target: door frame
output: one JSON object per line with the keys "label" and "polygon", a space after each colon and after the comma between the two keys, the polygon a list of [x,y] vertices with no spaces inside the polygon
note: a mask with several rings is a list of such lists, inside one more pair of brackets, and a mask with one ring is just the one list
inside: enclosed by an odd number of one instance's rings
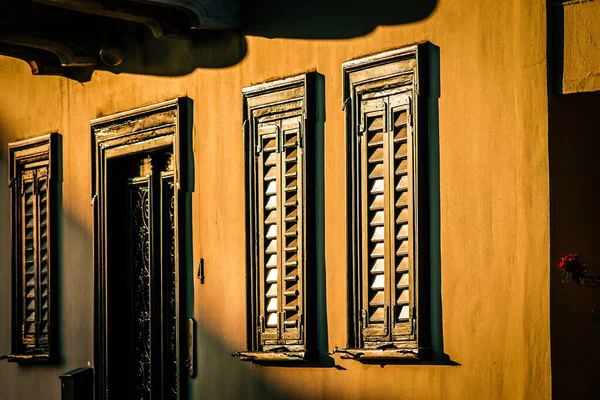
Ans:
{"label": "door frame", "polygon": [[175,256],[177,335],[176,349],[178,370],[177,376],[178,398],[186,400],[187,396],[189,366],[192,362],[188,360],[187,347],[188,336],[187,283],[186,276],[191,274],[191,228],[191,196],[193,185],[192,100],[186,97],[175,99],[91,120],[92,168],[92,204],[94,211],[94,358],[96,399],[108,399],[107,330],[107,219],[106,189],[107,185],[107,161],[115,157],[119,157],[171,146],[173,151],[175,198]]}

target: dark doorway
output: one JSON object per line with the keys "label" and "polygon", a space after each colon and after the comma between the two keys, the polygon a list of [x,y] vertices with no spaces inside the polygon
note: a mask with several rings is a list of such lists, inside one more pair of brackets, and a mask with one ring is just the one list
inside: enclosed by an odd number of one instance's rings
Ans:
{"label": "dark doorway", "polygon": [[118,397],[141,399],[159,398],[168,399],[177,397],[176,319],[174,247],[175,243],[173,163],[172,148],[165,148],[150,152],[144,152],[114,159],[107,162],[106,206],[107,210],[107,274],[106,278],[107,294],[106,300],[107,320],[106,354],[108,393],[118,392]]}

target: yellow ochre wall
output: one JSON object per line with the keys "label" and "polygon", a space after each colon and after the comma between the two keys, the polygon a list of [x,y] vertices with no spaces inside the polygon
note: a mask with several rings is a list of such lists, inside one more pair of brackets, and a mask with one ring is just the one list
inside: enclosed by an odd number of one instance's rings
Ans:
{"label": "yellow ochre wall", "polygon": [[[342,399],[369,398],[419,399],[542,399],[551,397],[549,259],[548,104],[546,62],[546,2],[518,0],[495,2],[442,0],[422,21],[392,26],[381,26],[361,36],[343,39],[320,39],[245,37],[246,55],[236,64],[221,68],[200,68],[180,77],[95,72],[90,82],[82,83],[58,77],[34,77],[25,62],[0,56],[0,183],[0,265],[0,355],[10,352],[10,285],[9,216],[6,151],[8,142],[55,131],[63,135],[63,203],[60,239],[61,261],[60,331],[61,366],[24,366],[0,361],[0,399],[60,399],[59,374],[93,362],[93,210],[90,204],[90,119],[182,96],[194,99],[194,128],[195,191],[192,198],[193,266],[205,258],[206,283],[193,278],[193,314],[198,323],[197,351],[198,375],[190,383],[193,398],[319,398]],[[244,178],[241,90],[245,86],[316,69],[325,78],[324,176],[325,188],[325,269],[328,349],[346,345],[346,273],[345,138],[341,64],[346,60],[427,40],[440,48],[439,151],[440,177],[441,300],[443,352],[458,365],[365,365],[333,355],[338,368],[257,366],[231,357],[232,352],[246,349]],[[172,59],[173,64],[185,59],[185,51]],[[206,56],[218,58],[218,47]]]}

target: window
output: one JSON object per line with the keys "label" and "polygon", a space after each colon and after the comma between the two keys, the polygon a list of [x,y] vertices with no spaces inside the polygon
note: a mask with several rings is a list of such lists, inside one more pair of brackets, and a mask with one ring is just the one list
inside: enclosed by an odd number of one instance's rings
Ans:
{"label": "window", "polygon": [[[350,341],[343,358],[357,358],[362,360],[384,358],[420,358],[426,354],[427,331],[426,324],[428,311],[425,248],[421,241],[427,242],[426,161],[426,135],[420,135],[419,128],[425,116],[420,114],[422,100],[419,96],[419,85],[423,78],[421,47],[413,46],[344,63],[348,141],[350,161],[349,180],[349,231],[351,303],[350,310]],[[353,352],[351,348],[359,348],[360,352]]]}
{"label": "window", "polygon": [[9,145],[10,160],[11,223],[13,283],[13,337],[12,354],[6,358],[13,361],[52,361],[56,355],[56,323],[55,284],[57,204],[59,172],[58,155],[61,137],[57,134],[50,134],[42,137],[15,142]]}
{"label": "window", "polygon": [[312,165],[311,161],[314,125],[313,109],[314,105],[314,74],[309,74],[250,87],[243,89],[246,142],[248,146],[247,162],[249,285],[249,352],[237,353],[242,359],[256,362],[267,361],[299,361],[309,358],[313,324],[308,317],[312,317],[312,299],[308,294],[314,285],[310,282],[313,278],[312,221]]}

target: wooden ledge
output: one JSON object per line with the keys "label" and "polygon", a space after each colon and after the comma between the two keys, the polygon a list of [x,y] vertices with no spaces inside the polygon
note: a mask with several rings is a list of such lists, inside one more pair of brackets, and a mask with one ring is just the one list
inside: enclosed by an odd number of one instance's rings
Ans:
{"label": "wooden ledge", "polygon": [[28,363],[47,363],[51,361],[49,354],[9,354],[7,355],[0,356],[0,360],[5,359],[9,362]]}
{"label": "wooden ledge", "polygon": [[342,359],[347,359],[359,361],[373,362],[380,361],[420,361],[429,360],[431,355],[430,349],[420,348],[407,348],[379,349],[357,348],[351,348],[336,350],[332,353],[340,353]]}
{"label": "wooden ledge", "polygon": [[236,352],[231,355],[238,358],[242,361],[248,361],[256,363],[303,363],[307,362],[309,353],[304,351],[284,352],[250,351],[246,352]]}

